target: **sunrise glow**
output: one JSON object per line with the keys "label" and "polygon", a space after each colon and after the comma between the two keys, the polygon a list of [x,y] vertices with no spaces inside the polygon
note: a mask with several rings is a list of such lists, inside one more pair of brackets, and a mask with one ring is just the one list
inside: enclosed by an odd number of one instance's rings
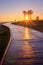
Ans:
{"label": "sunrise glow", "polygon": [[28,15],[25,16],[26,20],[29,20]]}
{"label": "sunrise glow", "polygon": [[[34,21],[38,15],[40,18],[41,19],[43,19],[43,10],[42,5],[43,7],[43,1],[41,0],[0,0],[0,21],[12,21],[17,20],[17,21],[19,20],[23,20],[24,19],[23,10],[27,11],[31,9],[33,11],[32,18]],[[26,16],[26,20],[29,20],[29,18],[30,17]],[[40,4],[40,5],[39,6],[39,4]]]}

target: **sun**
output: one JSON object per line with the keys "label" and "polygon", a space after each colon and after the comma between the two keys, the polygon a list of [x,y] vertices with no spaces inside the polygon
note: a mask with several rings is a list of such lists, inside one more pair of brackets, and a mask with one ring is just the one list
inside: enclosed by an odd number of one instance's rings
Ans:
{"label": "sun", "polygon": [[27,16],[26,14],[25,19],[28,20],[28,15]]}

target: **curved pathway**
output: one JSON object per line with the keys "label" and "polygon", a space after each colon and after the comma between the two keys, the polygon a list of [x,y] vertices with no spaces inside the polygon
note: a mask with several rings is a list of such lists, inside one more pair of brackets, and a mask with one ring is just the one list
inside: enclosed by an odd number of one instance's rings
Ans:
{"label": "curved pathway", "polygon": [[7,54],[4,64],[5,65],[29,65],[42,64],[43,65],[43,33],[41,33],[37,31],[35,31],[31,29],[25,28],[21,26],[14,25],[10,23],[4,23],[6,24],[2,24],[9,27],[11,32],[11,38],[12,36],[11,41],[11,43],[9,48]]}

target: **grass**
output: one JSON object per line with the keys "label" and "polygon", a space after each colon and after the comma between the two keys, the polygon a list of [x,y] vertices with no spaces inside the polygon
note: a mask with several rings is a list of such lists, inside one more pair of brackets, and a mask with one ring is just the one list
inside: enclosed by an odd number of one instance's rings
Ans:
{"label": "grass", "polygon": [[4,53],[9,41],[10,37],[10,32],[9,28],[3,25],[0,25],[0,62],[2,58]]}
{"label": "grass", "polygon": [[43,33],[43,21],[35,21],[31,22],[34,23],[30,26],[27,26],[33,29]]}
{"label": "grass", "polygon": [[27,27],[25,21],[15,22],[11,24],[13,24],[22,26],[26,27],[39,31],[43,33],[43,20],[38,20],[40,21],[35,20],[31,21],[28,21],[27,25],[28,25]]}

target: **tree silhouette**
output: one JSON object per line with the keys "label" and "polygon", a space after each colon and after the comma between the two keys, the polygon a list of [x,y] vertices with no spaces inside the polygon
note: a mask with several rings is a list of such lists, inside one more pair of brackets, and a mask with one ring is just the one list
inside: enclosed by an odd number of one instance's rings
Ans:
{"label": "tree silhouette", "polygon": [[37,22],[39,20],[39,16],[37,16],[36,18]]}
{"label": "tree silhouette", "polygon": [[39,23],[39,15],[38,17],[37,15],[36,20],[37,26]]}
{"label": "tree silhouette", "polygon": [[30,15],[30,19],[31,21],[31,16],[33,12],[32,10],[28,10],[27,14],[28,14],[29,17]]}
{"label": "tree silhouette", "polygon": [[23,11],[24,17],[24,19],[25,21],[26,11]]}

